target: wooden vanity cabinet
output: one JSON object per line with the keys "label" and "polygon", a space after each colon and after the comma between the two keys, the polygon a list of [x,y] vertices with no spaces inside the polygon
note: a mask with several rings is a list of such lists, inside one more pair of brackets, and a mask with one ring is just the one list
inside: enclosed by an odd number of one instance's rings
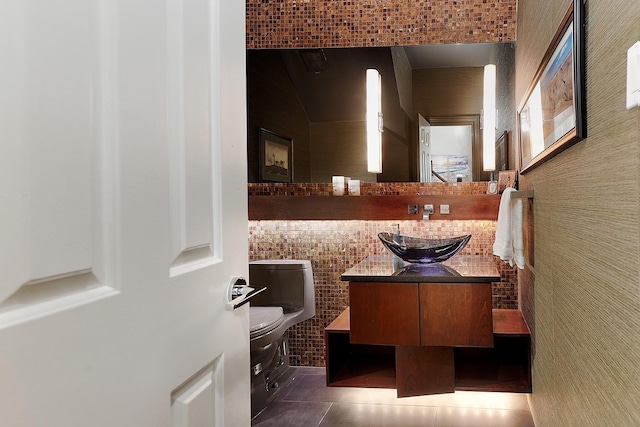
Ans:
{"label": "wooden vanity cabinet", "polygon": [[384,387],[395,388],[399,397],[450,392],[460,390],[531,392],[531,336],[520,310],[492,309],[491,284],[500,280],[495,258],[489,255],[456,255],[441,268],[414,266],[399,269],[391,254],[371,254],[340,277],[349,283],[350,306],[325,329],[327,386]]}
{"label": "wooden vanity cabinet", "polygon": [[350,282],[349,288],[350,304],[351,342],[355,344],[367,344],[409,346],[438,346],[451,347],[456,346],[489,347],[493,346],[493,333],[490,283],[411,283],[371,282]]}

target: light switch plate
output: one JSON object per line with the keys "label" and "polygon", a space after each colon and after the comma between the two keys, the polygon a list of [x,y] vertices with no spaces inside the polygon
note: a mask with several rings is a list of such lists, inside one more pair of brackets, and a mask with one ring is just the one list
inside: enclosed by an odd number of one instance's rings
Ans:
{"label": "light switch plate", "polygon": [[450,205],[448,204],[441,204],[440,207],[440,214],[450,214]]}
{"label": "light switch plate", "polygon": [[637,41],[632,47],[628,49],[627,56],[627,96],[626,103],[627,109],[631,109],[640,105],[640,41]]}

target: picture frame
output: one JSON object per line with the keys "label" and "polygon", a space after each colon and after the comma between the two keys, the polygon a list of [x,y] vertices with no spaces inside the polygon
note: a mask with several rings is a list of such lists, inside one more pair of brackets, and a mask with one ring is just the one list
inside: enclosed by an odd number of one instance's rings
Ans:
{"label": "picture frame", "polygon": [[502,170],[504,171],[499,171],[498,176],[498,194],[502,194],[506,188],[512,187],[515,188],[516,184],[516,170]]}
{"label": "picture frame", "polygon": [[508,150],[509,138],[509,131],[504,131],[499,137],[496,142],[496,152],[495,156],[496,164],[496,171],[509,170],[509,154]]}
{"label": "picture frame", "polygon": [[582,0],[574,0],[568,10],[549,47],[521,104],[517,110],[518,145],[520,168],[520,173],[526,173],[586,137],[585,75],[584,4]]}
{"label": "picture frame", "polygon": [[293,182],[293,139],[276,133],[263,128],[259,128],[259,176],[260,182],[279,182],[288,183]]}

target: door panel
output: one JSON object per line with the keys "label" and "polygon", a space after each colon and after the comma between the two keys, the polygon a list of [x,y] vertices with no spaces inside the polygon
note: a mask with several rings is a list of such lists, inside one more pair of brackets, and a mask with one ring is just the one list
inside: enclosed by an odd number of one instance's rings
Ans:
{"label": "door panel", "polygon": [[419,182],[432,182],[431,151],[431,128],[429,123],[422,115],[418,113],[418,156],[419,162],[418,166],[419,174]]}
{"label": "door panel", "polygon": [[201,426],[222,425],[223,421],[220,394],[215,391],[221,387],[215,387],[222,382],[221,372],[219,360],[216,360],[194,376],[172,393],[172,405],[173,427],[197,427]]}
{"label": "door panel", "polygon": [[217,101],[213,92],[218,75],[213,73],[212,65],[217,63],[217,50],[211,45],[217,43],[211,36],[216,17],[208,0],[189,1],[173,0],[169,2],[168,28],[169,82],[168,88],[170,162],[170,181],[172,268],[172,275],[211,263],[213,254],[213,195],[212,191],[213,173],[211,149],[214,135],[212,131],[218,129],[214,105]]}
{"label": "door panel", "polygon": [[9,0],[0,7],[0,58],[3,64],[0,79],[4,96],[0,98],[0,197],[0,232],[3,237],[0,247],[0,410],[3,426],[95,426],[250,425],[248,306],[226,311],[227,287],[233,277],[248,275],[246,182],[245,51],[244,3],[209,0],[154,2],[143,0],[69,0],[63,3],[40,0]]}
{"label": "door panel", "polygon": [[[10,67],[3,76],[3,85],[13,88],[1,109],[3,122],[12,121],[18,124],[7,128],[8,133],[3,135],[2,170],[6,172],[2,194],[7,204],[3,206],[1,226],[3,236],[9,236],[2,246],[2,272],[4,280],[0,281],[0,327],[35,318],[114,294],[112,229],[114,208],[109,183],[114,181],[113,160],[108,151],[99,114],[107,109],[103,88],[106,84],[107,74],[97,72],[96,58],[105,56],[106,15],[98,15],[91,3],[83,2],[55,5],[44,2],[27,19],[26,10],[15,7],[9,18],[8,31],[23,33],[16,40],[20,46],[19,57],[6,57],[7,63],[19,62],[21,67]],[[64,20],[70,14],[80,16],[60,29],[58,20]]]}

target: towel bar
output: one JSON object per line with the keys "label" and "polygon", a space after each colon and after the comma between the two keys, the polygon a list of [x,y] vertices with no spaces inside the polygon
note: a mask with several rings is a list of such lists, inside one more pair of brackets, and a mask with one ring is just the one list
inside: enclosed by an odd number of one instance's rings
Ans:
{"label": "towel bar", "polygon": [[514,198],[534,198],[534,191],[532,190],[525,190],[523,191],[516,191],[512,193],[511,192],[511,197]]}

